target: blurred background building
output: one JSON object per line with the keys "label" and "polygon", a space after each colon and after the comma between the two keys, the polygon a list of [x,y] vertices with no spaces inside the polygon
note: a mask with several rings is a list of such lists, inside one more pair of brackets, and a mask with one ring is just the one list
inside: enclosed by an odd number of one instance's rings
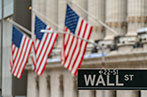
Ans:
{"label": "blurred background building", "polygon": [[[103,26],[94,20],[88,15],[74,5],[74,4],[70,3],[70,5],[77,13],[94,26],[94,31],[93,29],[92,35],[90,39],[96,42],[105,47],[105,53],[107,54],[105,62],[105,68],[147,68],[146,62],[147,64],[146,57],[147,53],[146,46],[146,39],[144,31],[138,33],[139,29],[147,27],[147,0],[70,0],[79,5],[86,10],[91,14],[97,19],[102,21],[108,25],[118,33],[116,34],[107,29]],[[61,46],[61,41],[60,37],[56,45],[56,49],[52,53],[52,58],[48,59],[48,64],[46,69],[44,73],[41,77],[37,76],[34,72],[31,71],[31,61],[27,68],[28,70],[28,84],[27,97],[40,97],[42,96],[47,97],[121,97],[125,96],[130,97],[146,97],[147,93],[146,91],[138,91],[140,90],[132,91],[87,91],[77,90],[77,81],[76,83],[77,78],[72,76],[70,72],[67,70],[60,64],[58,48],[62,47]],[[65,10],[66,6],[66,0],[33,0],[32,3],[33,8],[55,22],[62,28],[64,27]],[[101,68],[101,58],[97,55],[102,52],[92,45],[89,44],[87,50],[84,61],[82,63],[82,68]],[[50,25],[55,29],[61,30],[53,25],[49,21],[45,20],[43,21]],[[34,19],[34,15],[33,13],[32,19]],[[44,18],[40,16],[40,18]],[[32,23],[32,27],[34,26]]]}
{"label": "blurred background building", "polygon": [[[4,1],[0,0],[0,96],[5,97],[22,97],[26,96],[27,82],[27,71],[25,70],[24,74],[21,80],[16,79],[18,78],[13,77],[10,71],[9,62],[10,62],[11,54],[11,44],[12,28],[12,24],[10,23],[6,20],[8,17],[12,19],[12,18],[17,22],[25,27],[30,30],[31,26],[31,13],[28,9],[28,8],[31,4],[31,1],[29,0],[2,0]],[[3,13],[2,11],[3,9]]]}
{"label": "blurred background building", "polygon": [[[10,41],[11,37],[11,24],[5,21],[4,18],[9,17],[7,16],[12,16],[13,12],[13,1],[11,0],[5,0],[5,3],[4,1],[2,5],[2,0],[0,0],[0,95],[2,95],[2,91],[3,89],[3,93],[5,96],[9,96],[13,94],[11,94],[12,88],[12,77],[10,72],[9,71],[9,62],[8,58],[9,58],[11,54],[10,51],[11,39]],[[4,9],[3,11],[1,10]],[[3,85],[2,83],[3,81]]]}
{"label": "blurred background building", "polygon": [[[59,55],[62,42],[62,36],[60,35],[51,56],[50,57],[44,73],[41,77],[31,70],[31,58],[27,65],[25,73],[23,74],[23,78],[20,80],[13,78],[9,71],[9,63],[8,58],[10,57],[11,33],[11,24],[6,21],[5,18],[10,17],[18,23],[30,30],[34,31],[34,17],[35,15],[39,16],[42,20],[56,30],[62,30],[55,26],[50,22],[46,18],[49,18],[57,24],[62,28],[64,28],[64,24],[66,5],[66,0],[13,0],[3,0],[6,2],[11,2],[12,7],[14,2],[14,7],[10,8],[9,10],[5,9],[8,13],[11,9],[12,10],[11,14],[5,16],[3,21],[4,25],[3,30],[3,38],[0,38],[0,41],[3,41],[3,51],[2,55],[3,59],[2,80],[2,93],[4,97],[22,96],[33,97],[126,97],[147,97],[147,91],[133,90],[125,91],[127,90],[107,90],[103,91],[97,90],[89,91],[91,90],[77,90],[77,77],[73,77],[70,72],[61,65]],[[105,54],[106,52],[105,61],[105,68],[147,68],[147,31],[143,28],[147,27],[147,0],[70,0],[79,5],[86,10],[97,19],[105,23],[116,31],[117,33],[112,32],[94,20],[88,15],[71,3],[70,2],[70,6],[82,17],[95,27],[94,28],[90,40],[91,40],[105,47]],[[97,48],[90,44],[88,44],[86,54],[82,63],[82,68],[101,68],[101,51]],[[30,5],[38,12],[36,14],[28,10]],[[46,17],[45,19],[38,14],[41,14]]]}

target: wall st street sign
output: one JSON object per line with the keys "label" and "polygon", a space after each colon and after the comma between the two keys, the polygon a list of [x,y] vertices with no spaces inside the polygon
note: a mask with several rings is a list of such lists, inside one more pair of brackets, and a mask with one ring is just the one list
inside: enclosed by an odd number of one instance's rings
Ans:
{"label": "wall st street sign", "polygon": [[123,69],[79,69],[78,72],[78,89],[81,90],[147,90],[147,70],[143,70]]}

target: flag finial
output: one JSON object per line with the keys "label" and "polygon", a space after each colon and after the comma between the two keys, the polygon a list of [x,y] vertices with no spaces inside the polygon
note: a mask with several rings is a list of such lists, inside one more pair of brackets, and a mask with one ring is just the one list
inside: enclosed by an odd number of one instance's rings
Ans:
{"label": "flag finial", "polygon": [[30,5],[29,10],[32,10],[32,6],[31,7]]}
{"label": "flag finial", "polygon": [[7,18],[8,23],[10,20],[10,18]]}

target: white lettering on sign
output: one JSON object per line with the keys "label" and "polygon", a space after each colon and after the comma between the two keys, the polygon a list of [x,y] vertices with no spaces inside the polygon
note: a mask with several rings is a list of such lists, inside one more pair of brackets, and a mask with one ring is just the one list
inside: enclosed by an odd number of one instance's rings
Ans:
{"label": "white lettering on sign", "polygon": [[93,86],[94,86],[96,75],[93,75],[93,78],[92,75],[88,75],[88,79],[86,74],[85,76],[84,74],[84,77],[86,85],[87,87],[90,83],[92,87]]}
{"label": "white lettering on sign", "polygon": [[[111,76],[109,75],[105,75],[107,76],[101,74],[99,75],[93,74],[95,75],[89,75],[91,74],[87,75],[85,73],[84,78],[84,79],[86,86],[90,86],[88,85],[93,86],[101,86],[99,85],[106,86],[124,86],[124,83],[120,83],[119,80],[119,75],[114,75],[115,77],[115,82],[112,82],[111,80]],[[131,75],[128,76],[127,74],[125,77],[125,80],[132,79],[133,79],[133,76]],[[104,80],[104,76],[105,76],[106,80]]]}
{"label": "white lettering on sign", "polygon": [[114,83],[110,83],[110,77],[111,76],[107,75],[107,86],[114,86]]}
{"label": "white lettering on sign", "polygon": [[116,86],[124,86],[124,83],[119,83],[119,77],[120,76],[116,75]]}
{"label": "white lettering on sign", "polygon": [[99,75],[96,85],[97,87],[100,83],[101,84],[104,86],[106,85],[104,81],[104,79],[102,75]]}
{"label": "white lettering on sign", "polygon": [[126,74],[125,76],[124,74],[124,80],[127,81],[132,81],[134,76],[135,75],[130,74]]}

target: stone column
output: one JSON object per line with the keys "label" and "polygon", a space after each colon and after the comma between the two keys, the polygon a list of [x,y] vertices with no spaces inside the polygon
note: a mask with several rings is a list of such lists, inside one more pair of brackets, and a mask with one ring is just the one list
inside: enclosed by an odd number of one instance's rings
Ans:
{"label": "stone column", "polygon": [[[72,0],[72,1],[84,9],[88,11],[88,0]],[[86,20],[87,20],[87,16],[89,16],[75,5],[71,3],[71,7],[77,12],[75,13],[79,13],[77,14],[82,17]]]}
{"label": "stone column", "polygon": [[101,90],[86,90],[88,91],[82,90],[78,90],[78,95],[80,96],[74,96],[77,97],[83,97],[82,95],[84,95],[84,97],[115,97],[116,96],[110,96],[112,95],[106,96],[105,96],[105,92]]}
{"label": "stone column", "polygon": [[[145,16],[147,16],[147,0],[145,0]],[[147,26],[147,23],[146,23],[147,21],[145,22]],[[147,18],[147,17],[146,17]]]}
{"label": "stone column", "polygon": [[[124,35],[126,32],[126,27],[127,11],[127,0],[106,0],[106,21],[107,25],[108,25],[115,30],[118,34],[119,35]],[[115,36],[115,34],[109,30],[107,28],[106,30],[106,35],[105,39],[107,40],[108,39],[113,39]]]}
{"label": "stone column", "polygon": [[[100,21],[105,22],[105,0],[92,0],[94,1],[88,0],[88,10],[89,14],[93,15],[97,20],[102,20]],[[92,40],[99,40],[104,38],[104,27],[100,24],[94,20],[89,16],[88,15],[88,20],[89,24],[93,25],[94,26],[93,31],[91,37]]]}
{"label": "stone column", "polygon": [[28,79],[27,84],[28,82],[27,87],[27,97],[39,97],[39,80],[35,72],[29,71],[28,72]]}
{"label": "stone column", "polygon": [[[128,91],[124,90],[118,90],[117,93],[117,97],[139,97],[139,91],[132,91],[128,90],[130,91],[126,90]],[[141,95],[141,97],[142,97],[142,96]]]}
{"label": "stone column", "polygon": [[75,78],[71,77],[73,78],[73,82],[72,87],[73,85],[72,89],[73,87],[73,93],[74,97],[79,97],[79,93],[78,86],[77,77],[73,77]]}
{"label": "stone column", "polygon": [[104,91],[98,90],[99,91],[93,90],[80,90],[77,92],[79,92],[78,96],[79,95],[78,97],[114,97],[116,96],[106,95],[106,96],[102,94],[104,94],[108,94],[104,92],[104,93],[102,92]]}
{"label": "stone column", "polygon": [[147,93],[147,90],[142,90],[141,93],[141,97],[146,97]]}
{"label": "stone column", "polygon": [[[58,3],[58,25],[63,28],[64,28],[64,23],[65,25],[64,21],[65,21],[66,7],[66,1],[64,0],[59,0]],[[60,30],[62,29],[57,29]]]}
{"label": "stone column", "polygon": [[102,91],[104,90],[97,90],[96,92],[96,96],[94,97],[103,97],[104,92]]}
{"label": "stone column", "polygon": [[[32,22],[31,26],[32,24],[31,30],[34,34],[35,28],[35,15],[36,15],[33,11],[32,14]],[[38,9],[38,4],[39,6],[38,1],[39,0],[32,0],[32,8],[36,9],[37,11]],[[33,38],[34,40],[34,37]]]}
{"label": "stone column", "polygon": [[[122,48],[123,49],[128,49],[124,51],[131,51],[132,47],[133,49],[133,45],[135,45],[138,40],[139,42],[139,39],[137,37],[137,32],[140,28],[144,28],[146,25],[147,20],[146,22],[147,17],[145,9],[146,7],[145,8],[147,1],[145,0],[128,0],[128,19],[127,17],[128,24],[127,24],[128,26],[127,33],[125,37],[122,37],[118,40],[120,40],[119,46],[120,52]],[[137,49],[139,49],[138,47]]]}
{"label": "stone column", "polygon": [[49,84],[47,80],[47,73],[45,71],[42,76],[39,77],[39,89],[40,89],[39,93],[39,97],[49,97],[49,95],[48,84]]}
{"label": "stone column", "polygon": [[[2,45],[3,51],[2,55],[3,59],[3,63],[1,64],[0,65],[2,65],[2,67],[1,66],[0,69],[2,68],[2,73],[0,77],[2,77],[2,79],[0,79],[1,80],[0,82],[2,82],[2,84],[0,83],[2,86],[0,86],[0,88],[3,90],[1,91],[0,92],[2,95],[2,97],[12,97],[12,93],[13,91],[15,92],[13,89],[13,81],[14,81],[12,77],[13,76],[12,73],[11,74],[9,67],[10,69],[9,61],[8,61],[11,57],[11,40],[12,28],[12,24],[4,20],[3,23],[3,47]],[[1,27],[0,29],[1,31]]]}
{"label": "stone column", "polygon": [[73,77],[72,77],[70,72],[68,71],[64,71],[64,97],[78,97],[77,94],[77,87],[76,82],[75,82]]}
{"label": "stone column", "polygon": [[38,9],[39,13],[43,14],[41,15],[46,15],[46,3],[47,5],[46,0],[37,0],[38,4]]}
{"label": "stone column", "polygon": [[[49,20],[51,20],[52,22],[49,21],[47,21],[47,23],[48,25],[51,26],[54,31],[57,31],[58,30],[57,28],[59,28],[55,26],[54,24],[58,24],[58,1],[60,1],[60,0],[48,0],[46,1],[46,16]],[[54,47],[57,47],[59,41],[56,41],[55,46]],[[52,22],[54,22],[52,23]],[[53,24],[53,23],[55,23]]]}
{"label": "stone column", "polygon": [[146,6],[147,1],[145,0],[128,0],[128,29],[127,34],[128,36],[137,35],[137,33],[135,33],[139,30],[138,29],[146,27],[145,23],[147,22],[146,20],[147,18],[147,10],[146,12],[147,8]]}
{"label": "stone column", "polygon": [[79,90],[79,97],[94,97],[93,92],[94,91],[88,90]]}
{"label": "stone column", "polygon": [[54,68],[54,71],[50,72],[51,80],[51,97],[63,97],[63,95],[64,95],[62,91],[64,90],[61,90],[60,83],[60,78],[61,72],[58,71],[60,70],[55,70]]}
{"label": "stone column", "polygon": [[[58,28],[58,31],[63,31],[64,27],[65,24],[64,21],[65,21],[65,14],[66,14],[66,1],[65,0],[60,0],[58,1],[58,25],[60,28]],[[60,40],[60,41],[58,41],[58,45],[57,45],[57,48],[61,48],[62,47],[62,35],[60,33],[58,38],[58,40]],[[60,28],[62,28],[60,29]]]}
{"label": "stone column", "polygon": [[[46,23],[46,18],[47,18],[49,17],[43,18],[46,16],[46,11],[47,13],[46,8],[46,0],[37,0],[33,2],[36,3],[36,6],[34,5],[36,8],[35,7],[36,11],[36,14],[42,21]],[[43,15],[44,17],[42,17]]]}
{"label": "stone column", "polygon": [[[46,1],[44,6],[47,6],[45,7],[46,9],[46,17],[45,21],[48,25],[49,26],[55,31],[59,30],[58,29],[57,25],[58,27],[58,1],[62,1],[60,0],[44,0]],[[56,40],[54,48],[56,48],[59,42],[59,38],[57,38],[57,42]]]}
{"label": "stone column", "polygon": [[102,96],[107,97],[117,97],[116,94],[116,92],[111,90],[102,91],[104,92],[104,95]]}
{"label": "stone column", "polygon": [[[59,0],[47,0],[46,3],[46,17],[50,20],[51,20],[56,24],[58,24],[58,1],[61,1]],[[49,25],[50,26],[55,30],[57,30],[57,27],[50,22],[48,20],[47,22]]]}

